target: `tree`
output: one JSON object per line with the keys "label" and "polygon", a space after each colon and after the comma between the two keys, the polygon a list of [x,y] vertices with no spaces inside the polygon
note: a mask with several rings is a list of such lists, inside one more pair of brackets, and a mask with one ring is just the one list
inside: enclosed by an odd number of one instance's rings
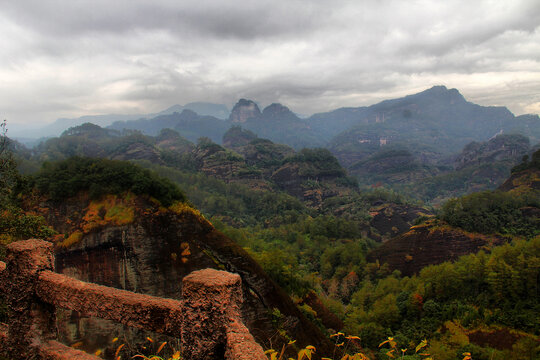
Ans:
{"label": "tree", "polygon": [[16,166],[10,147],[10,141],[7,135],[7,122],[5,119],[0,125],[0,209],[4,208],[8,203],[11,192],[15,184],[17,175]]}

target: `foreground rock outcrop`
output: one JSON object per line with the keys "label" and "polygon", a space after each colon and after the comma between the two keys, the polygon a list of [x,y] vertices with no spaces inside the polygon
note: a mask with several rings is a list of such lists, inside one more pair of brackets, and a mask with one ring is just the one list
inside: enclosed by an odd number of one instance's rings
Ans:
{"label": "foreground rock outcrop", "polygon": [[[265,347],[278,346],[289,341],[280,332],[298,341],[299,346],[314,345],[324,353],[331,353],[331,345],[319,329],[306,319],[286,293],[271,280],[245,250],[218,231],[195,210],[184,203],[178,203],[166,208],[154,200],[127,194],[123,196],[107,196],[97,200],[90,200],[85,194],[60,202],[42,200],[27,201],[27,207],[44,216],[61,235],[54,239],[56,246],[57,271],[81,280],[160,297],[177,298],[181,296],[182,278],[195,270],[207,268],[223,269],[241,275],[245,299],[241,310],[244,322],[257,341]],[[77,318],[76,314],[68,314],[69,322],[61,326],[66,332],[67,341],[88,341],[80,336],[86,332],[89,326],[96,329],[100,326],[93,320]],[[112,336],[100,336],[102,344],[95,344],[91,346],[101,346],[112,340]],[[275,309],[279,310],[280,319],[275,319]],[[274,324],[279,324],[278,330]]]}

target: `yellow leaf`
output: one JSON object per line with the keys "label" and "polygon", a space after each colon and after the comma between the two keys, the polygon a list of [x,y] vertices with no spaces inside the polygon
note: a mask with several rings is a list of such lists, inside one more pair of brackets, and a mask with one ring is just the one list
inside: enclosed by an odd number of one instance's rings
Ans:
{"label": "yellow leaf", "polygon": [[163,348],[164,348],[167,343],[168,342],[163,342],[157,350],[156,354],[159,354]]}
{"label": "yellow leaf", "polygon": [[296,341],[297,340],[292,340],[288,342],[288,345],[294,344]]}
{"label": "yellow leaf", "polygon": [[389,342],[389,340],[385,340],[387,341],[382,341],[384,342],[380,343],[378,347],[380,348],[381,347],[385,344]]}
{"label": "yellow leaf", "polygon": [[149,337],[145,338],[150,342],[154,343],[153,342],[155,341],[151,338]]}
{"label": "yellow leaf", "polygon": [[116,343],[114,342],[118,341],[118,337],[115,337],[112,341],[112,343]]}
{"label": "yellow leaf", "polygon": [[426,346],[427,346],[427,340],[426,339],[422,340],[416,347],[415,350],[416,354],[418,351]]}
{"label": "yellow leaf", "polygon": [[102,351],[103,350],[99,349],[93,354],[97,356],[101,355]]}
{"label": "yellow leaf", "polygon": [[352,336],[350,335],[345,338],[351,340],[353,339],[356,340],[360,340],[360,337],[356,336]]}
{"label": "yellow leaf", "polygon": [[172,357],[173,360],[181,359],[180,358],[180,351],[178,351],[174,353]]}
{"label": "yellow leaf", "polygon": [[121,350],[125,345],[126,344],[121,344],[117,349],[115,353],[115,358],[118,357],[119,353]]}
{"label": "yellow leaf", "polygon": [[316,348],[314,346],[310,345],[309,345],[305,347],[307,348],[306,349],[310,350],[314,352],[315,352]]}

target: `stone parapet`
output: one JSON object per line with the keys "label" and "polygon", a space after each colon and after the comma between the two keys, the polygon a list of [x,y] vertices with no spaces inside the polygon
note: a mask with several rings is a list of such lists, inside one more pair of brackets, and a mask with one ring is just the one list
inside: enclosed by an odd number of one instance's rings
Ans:
{"label": "stone parapet", "polygon": [[79,312],[82,316],[97,317],[112,320],[128,326],[140,328],[176,337],[180,337],[182,302],[177,300],[167,299],[132,292],[85,282],[49,271],[45,271],[40,274],[36,289],[37,296],[54,306]]}
{"label": "stone parapet", "polygon": [[52,244],[41,240],[32,239],[8,244],[7,264],[0,263],[0,287],[4,290],[9,310],[9,326],[0,323],[0,352],[19,359],[70,359],[93,360],[97,357],[66,346],[56,341],[56,307],[70,309],[87,316],[112,320],[128,326],[136,327],[181,338],[182,358],[188,360],[232,359],[249,360],[266,360],[263,350],[256,342],[242,321],[240,309],[243,299],[241,280],[239,275],[212,269],[195,271],[183,279],[183,301],[160,298],[80,281],[54,272],[54,260]]}

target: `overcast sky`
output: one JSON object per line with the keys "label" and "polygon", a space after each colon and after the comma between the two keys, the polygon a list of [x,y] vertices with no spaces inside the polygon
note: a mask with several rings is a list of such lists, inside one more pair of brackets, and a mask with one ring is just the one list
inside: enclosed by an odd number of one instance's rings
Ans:
{"label": "overcast sky", "polygon": [[174,104],[183,104],[193,101],[206,101],[225,104],[230,108],[242,97],[255,100],[264,105],[279,101],[297,113],[309,114],[345,106],[369,105],[382,100],[417,92],[435,85],[457,88],[468,100],[485,105],[505,105],[516,114],[540,113],[540,0],[446,0],[442,1],[368,0],[347,1],[335,0],[304,1],[286,0],[263,1],[159,0],[150,1],[134,0],[0,0],[0,117],[17,126],[44,124],[61,117],[114,113],[147,113],[159,111]]}

